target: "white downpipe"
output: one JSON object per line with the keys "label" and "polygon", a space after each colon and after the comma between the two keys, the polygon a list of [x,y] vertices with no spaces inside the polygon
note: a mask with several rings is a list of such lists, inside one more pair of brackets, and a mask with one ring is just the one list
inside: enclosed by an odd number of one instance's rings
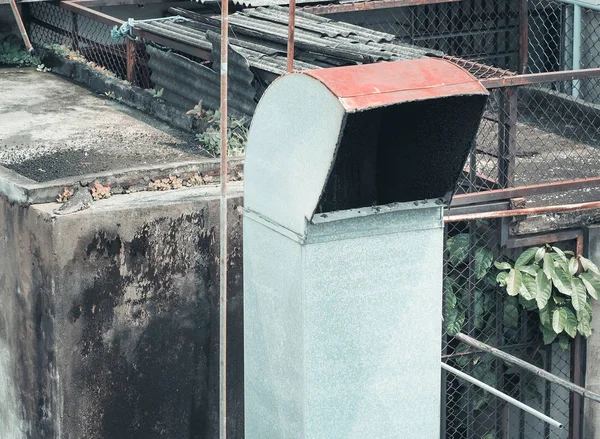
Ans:
{"label": "white downpipe", "polygon": [[[580,70],[581,64],[581,53],[582,15],[581,4],[574,4],[573,19],[573,58],[572,69],[573,71]],[[578,99],[580,90],[580,80],[576,79],[572,81],[572,96]]]}

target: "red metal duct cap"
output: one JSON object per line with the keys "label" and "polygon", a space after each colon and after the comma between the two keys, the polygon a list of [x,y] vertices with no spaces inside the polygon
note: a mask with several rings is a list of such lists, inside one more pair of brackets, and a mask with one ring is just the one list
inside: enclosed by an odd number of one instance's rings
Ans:
{"label": "red metal duct cap", "polygon": [[416,60],[323,69],[308,71],[303,73],[320,81],[337,97],[348,112],[353,112],[405,102],[459,95],[487,94],[487,90],[470,74],[458,66],[443,59],[431,58],[425,58]]}
{"label": "red metal duct cap", "polygon": [[478,81],[460,67],[441,59],[414,60],[325,69],[284,75],[272,83],[258,104],[250,130],[245,163],[245,207],[301,236],[315,213],[328,212],[400,202],[437,199],[449,202],[476,134],[488,93]]}

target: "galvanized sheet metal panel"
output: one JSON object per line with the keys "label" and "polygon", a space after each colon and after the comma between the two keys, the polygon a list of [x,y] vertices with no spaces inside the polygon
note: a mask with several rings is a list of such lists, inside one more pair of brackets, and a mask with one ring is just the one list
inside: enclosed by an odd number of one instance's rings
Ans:
{"label": "galvanized sheet metal panel", "polygon": [[[326,212],[398,202],[441,198],[448,202],[476,133],[488,92],[469,74],[455,65],[438,58],[327,69],[285,75],[274,82],[265,93],[257,108],[250,131],[245,169],[246,179],[245,203],[248,208],[303,237],[316,212]],[[423,102],[416,112],[411,110],[415,102]]]}

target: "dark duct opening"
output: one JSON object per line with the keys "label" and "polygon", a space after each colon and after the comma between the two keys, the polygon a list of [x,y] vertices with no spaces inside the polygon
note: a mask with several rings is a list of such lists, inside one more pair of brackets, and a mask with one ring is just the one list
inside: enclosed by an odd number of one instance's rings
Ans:
{"label": "dark duct opening", "polygon": [[348,115],[333,167],[320,200],[318,212],[327,212],[392,203],[441,198],[448,202],[454,190],[476,134],[486,100],[484,95],[458,96],[406,103]]}

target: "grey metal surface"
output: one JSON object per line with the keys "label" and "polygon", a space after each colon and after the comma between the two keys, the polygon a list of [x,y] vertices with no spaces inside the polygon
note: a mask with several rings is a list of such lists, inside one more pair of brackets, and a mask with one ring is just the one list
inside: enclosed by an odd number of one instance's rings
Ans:
{"label": "grey metal surface", "polygon": [[[393,35],[334,20],[304,12],[299,10],[296,14],[295,51],[295,67],[298,71],[324,67],[420,58],[428,56],[443,56],[440,52],[402,43]],[[274,5],[269,7],[261,7],[236,12],[230,16],[231,38],[230,43],[232,47],[244,49],[239,52],[247,59],[250,66],[278,75],[286,72],[286,55],[288,8]],[[143,29],[198,48],[209,48],[205,32],[218,29],[220,25],[218,18],[179,8],[170,8],[171,13],[185,17],[192,21],[143,24],[139,26]]]}
{"label": "grey metal surface", "polygon": [[[203,108],[217,110],[220,105],[220,89],[219,62],[214,63],[212,68],[206,66],[174,53],[147,46],[147,51],[150,56],[148,65],[152,72],[151,78],[155,85],[156,90],[164,89],[163,98],[183,110],[190,110],[202,100]],[[230,48],[229,59],[230,65],[234,66],[230,75],[230,86],[228,92],[230,111],[236,116],[251,116],[254,111],[257,92],[253,85],[254,77],[245,58]],[[212,32],[208,32],[205,40],[212,52],[214,59],[218,60],[220,51],[220,37]]]}
{"label": "grey metal surface", "polygon": [[[426,209],[407,204],[401,209],[385,212],[373,212],[361,217],[353,217],[307,226],[308,238],[317,227],[331,230],[330,239],[301,244],[261,221],[252,213],[246,213],[244,222],[245,334],[245,373],[246,439],[309,438],[313,439],[418,438],[431,439],[439,437],[439,401],[440,385],[439,358],[441,322],[442,246],[441,207],[431,204]],[[429,268],[422,269],[423,260]]]}

